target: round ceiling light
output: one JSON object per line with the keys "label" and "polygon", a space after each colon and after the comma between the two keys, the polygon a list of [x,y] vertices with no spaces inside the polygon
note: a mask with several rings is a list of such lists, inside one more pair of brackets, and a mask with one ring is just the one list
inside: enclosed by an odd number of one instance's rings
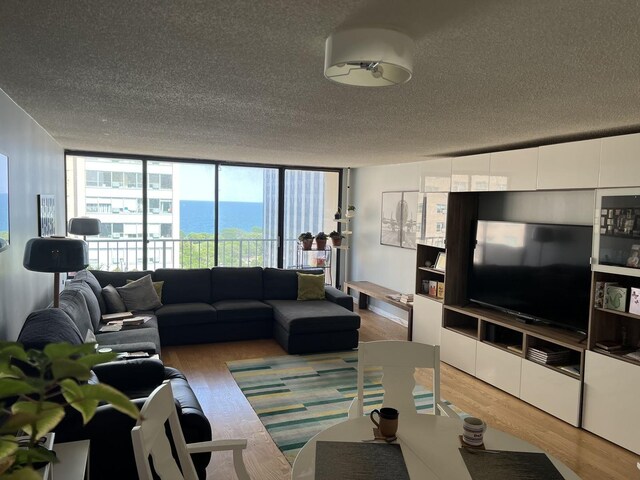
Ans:
{"label": "round ceiling light", "polygon": [[414,45],[412,39],[403,33],[391,30],[379,28],[357,28],[332,33],[326,40],[325,47],[325,67],[324,74],[327,79],[340,83],[351,85],[372,87],[396,85],[407,82],[412,75]]}

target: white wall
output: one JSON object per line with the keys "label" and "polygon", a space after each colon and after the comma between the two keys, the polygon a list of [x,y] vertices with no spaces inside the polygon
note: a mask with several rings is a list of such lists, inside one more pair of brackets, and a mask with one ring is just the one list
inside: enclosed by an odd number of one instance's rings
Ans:
{"label": "white wall", "polygon": [[[349,256],[349,280],[369,281],[404,293],[413,293],[415,286],[415,272],[416,250],[395,247],[380,244],[380,228],[382,191],[417,191],[419,187],[419,163],[409,163],[396,165],[376,166],[352,169],[351,176],[351,202],[356,208],[356,216],[353,222],[353,233],[352,245]],[[371,306],[384,310],[395,316],[405,319],[407,314],[384,303],[371,300]]]}
{"label": "white wall", "polygon": [[37,194],[55,194],[57,212],[56,225],[56,234],[65,235],[65,218],[64,151],[47,132],[0,90],[0,152],[8,157],[9,165],[10,246],[6,251],[0,253],[0,339],[15,340],[26,317],[34,309],[46,307],[53,297],[53,274],[29,272],[22,265],[24,246],[29,238],[36,237],[38,232],[37,215]]}

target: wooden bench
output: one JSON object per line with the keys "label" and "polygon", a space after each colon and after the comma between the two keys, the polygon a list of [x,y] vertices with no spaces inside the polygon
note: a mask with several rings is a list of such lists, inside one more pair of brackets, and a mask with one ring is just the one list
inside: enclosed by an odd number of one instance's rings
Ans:
{"label": "wooden bench", "polygon": [[358,304],[359,308],[364,309],[368,308],[368,302],[369,298],[374,298],[392,305],[395,307],[407,312],[408,316],[408,330],[407,339],[412,341],[413,305],[410,303],[404,303],[390,298],[389,295],[400,295],[401,293],[376,284],[368,281],[351,281],[343,283],[343,289],[345,293],[349,294],[349,289],[359,292],[359,299]]}

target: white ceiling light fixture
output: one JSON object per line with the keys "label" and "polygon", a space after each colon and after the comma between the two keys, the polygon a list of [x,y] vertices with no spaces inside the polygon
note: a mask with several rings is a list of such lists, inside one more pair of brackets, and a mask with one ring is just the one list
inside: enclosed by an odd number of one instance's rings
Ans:
{"label": "white ceiling light fixture", "polygon": [[414,42],[410,37],[402,33],[392,30],[380,28],[357,28],[332,33],[326,40],[325,47],[325,67],[324,74],[327,79],[340,83],[357,86],[375,87],[397,85],[407,82],[412,76]]}

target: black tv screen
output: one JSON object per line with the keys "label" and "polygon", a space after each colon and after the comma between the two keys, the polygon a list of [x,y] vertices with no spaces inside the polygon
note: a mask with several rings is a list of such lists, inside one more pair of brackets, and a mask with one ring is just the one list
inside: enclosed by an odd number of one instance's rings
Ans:
{"label": "black tv screen", "polygon": [[495,221],[478,221],[475,247],[469,285],[469,297],[471,301],[502,310],[527,320],[536,320],[583,332],[587,332],[589,311],[590,279],[590,262],[593,227],[583,226],[505,222]]}

